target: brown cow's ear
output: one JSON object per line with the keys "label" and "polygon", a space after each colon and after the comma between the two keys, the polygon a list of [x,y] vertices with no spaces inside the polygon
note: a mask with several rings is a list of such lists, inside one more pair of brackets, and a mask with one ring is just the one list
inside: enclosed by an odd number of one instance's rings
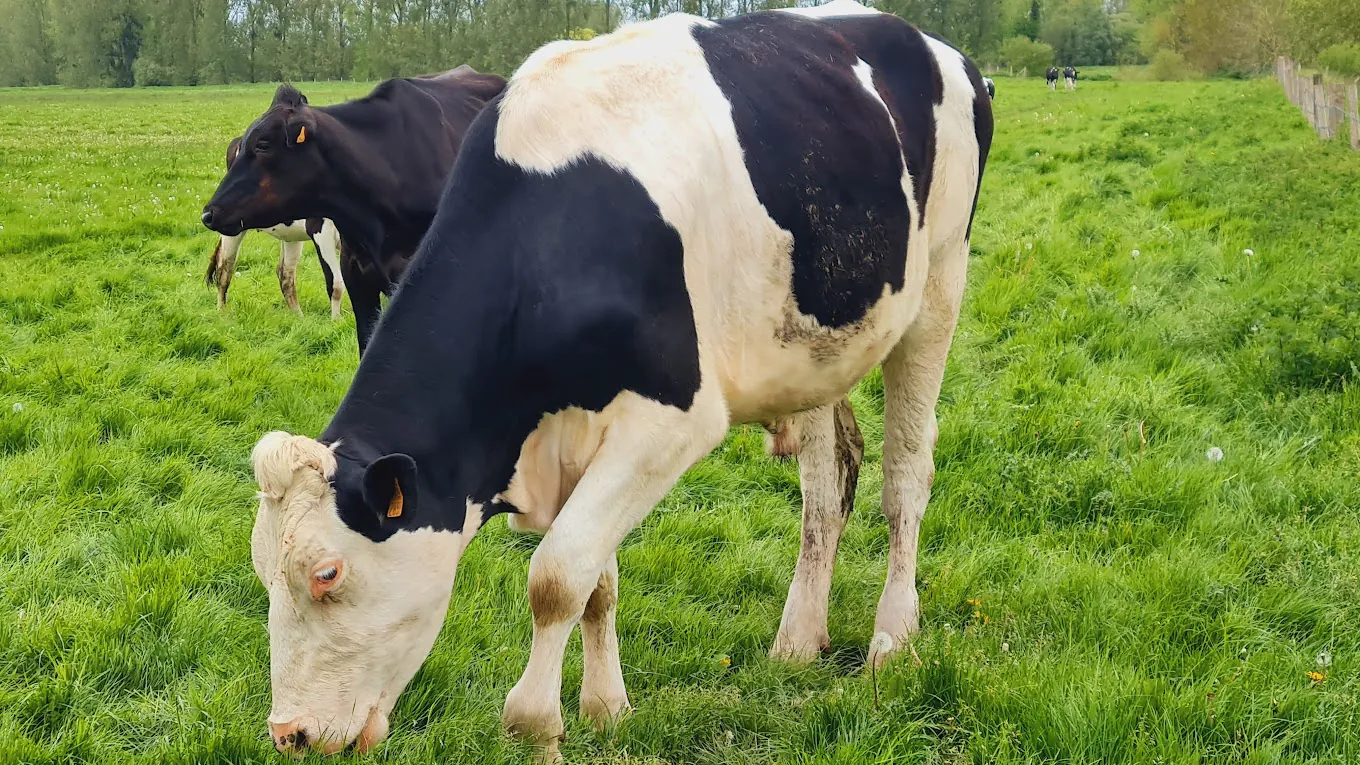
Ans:
{"label": "brown cow's ear", "polygon": [[316,125],[315,121],[304,112],[289,120],[286,125],[287,142],[289,146],[297,146],[302,145],[315,137]]}
{"label": "brown cow's ear", "polygon": [[299,91],[290,84],[282,84],[276,91],[272,104],[274,106],[300,107],[308,103],[306,97]]}
{"label": "brown cow's ear", "polygon": [[400,522],[411,515],[417,507],[416,462],[407,455],[398,453],[384,456],[370,464],[365,471],[363,482],[363,497],[370,510],[383,522]]}
{"label": "brown cow's ear", "polygon": [[226,156],[226,168],[230,169],[239,154],[240,148],[242,141],[242,137],[237,137],[232,139],[228,146]]}

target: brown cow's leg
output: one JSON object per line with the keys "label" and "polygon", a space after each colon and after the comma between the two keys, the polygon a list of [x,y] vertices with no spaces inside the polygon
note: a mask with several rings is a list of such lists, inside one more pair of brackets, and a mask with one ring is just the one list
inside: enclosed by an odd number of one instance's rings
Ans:
{"label": "brown cow's leg", "polygon": [[227,295],[235,270],[240,247],[244,236],[244,232],[235,236],[221,236],[211,258],[207,274],[207,279],[210,284],[216,283],[218,296],[217,305],[220,310],[225,307],[227,300]]}
{"label": "brown cow's leg", "polygon": [[303,242],[281,242],[281,255],[276,271],[283,296],[288,307],[298,315],[302,314],[297,294],[296,281],[297,268],[303,252],[304,246]]}

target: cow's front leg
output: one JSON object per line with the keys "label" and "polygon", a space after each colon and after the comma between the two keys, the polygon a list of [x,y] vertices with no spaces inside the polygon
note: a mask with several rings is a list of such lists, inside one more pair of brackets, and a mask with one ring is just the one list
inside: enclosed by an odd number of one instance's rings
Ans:
{"label": "cow's front leg", "polygon": [[584,666],[580,700],[580,713],[601,729],[615,721],[630,707],[623,679],[615,623],[618,583],[617,555],[611,555],[586,605],[581,621]]}
{"label": "cow's front leg", "polygon": [[304,246],[303,242],[281,242],[281,255],[276,270],[281,292],[288,308],[298,315],[302,315],[297,293],[296,280],[297,269],[303,252]]}
{"label": "cow's front leg", "polygon": [[[623,392],[602,414],[611,423],[600,448],[532,557],[527,591],[533,616],[533,642],[524,674],[508,695],[501,721],[506,729],[544,746],[551,758],[564,732],[560,701],[563,657],[570,634],[585,611],[624,536],[638,524],[691,464],[719,443],[727,427],[726,412],[717,396],[701,390],[687,412]],[[605,693],[617,703],[624,698],[620,671],[616,696],[611,688]],[[602,687],[600,682],[587,679],[582,691]],[[602,626],[598,620],[586,632],[587,639]],[[607,683],[614,682],[612,670],[601,673]]]}

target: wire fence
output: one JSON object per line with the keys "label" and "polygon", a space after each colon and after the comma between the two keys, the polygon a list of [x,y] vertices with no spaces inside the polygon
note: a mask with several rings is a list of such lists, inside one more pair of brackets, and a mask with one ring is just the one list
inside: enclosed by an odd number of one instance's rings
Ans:
{"label": "wire fence", "polygon": [[1322,140],[1331,140],[1343,136],[1343,126],[1348,125],[1350,142],[1353,149],[1360,151],[1360,79],[1353,80],[1348,84],[1325,83],[1322,73],[1307,73],[1292,60],[1286,57],[1278,57],[1276,66],[1277,78],[1281,84],[1288,99],[1299,108]]}

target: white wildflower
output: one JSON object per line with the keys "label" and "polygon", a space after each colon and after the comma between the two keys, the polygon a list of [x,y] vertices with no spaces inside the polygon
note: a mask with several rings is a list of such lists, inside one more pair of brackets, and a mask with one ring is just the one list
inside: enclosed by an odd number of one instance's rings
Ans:
{"label": "white wildflower", "polygon": [[1132,258],[1137,258],[1141,256],[1141,251],[1138,249],[1133,249],[1131,253]]}
{"label": "white wildflower", "polygon": [[19,402],[15,402],[12,407],[12,411],[17,414],[23,411],[23,404]]}
{"label": "white wildflower", "polygon": [[1254,250],[1248,248],[1243,250],[1243,254],[1247,256],[1254,256],[1255,254]]}
{"label": "white wildflower", "polygon": [[1009,653],[1010,647],[1008,642],[1002,642],[1000,648],[1003,653]]}
{"label": "white wildflower", "polygon": [[1033,243],[1029,242],[1027,242],[1025,246],[1026,251],[1027,250],[1032,250],[1033,248]]}
{"label": "white wildflower", "polygon": [[1224,454],[1221,448],[1215,446],[1207,450],[1206,457],[1209,461],[1217,463],[1223,460]]}
{"label": "white wildflower", "polygon": [[1319,667],[1331,667],[1333,660],[1332,654],[1328,651],[1324,650],[1317,655],[1316,662]]}

